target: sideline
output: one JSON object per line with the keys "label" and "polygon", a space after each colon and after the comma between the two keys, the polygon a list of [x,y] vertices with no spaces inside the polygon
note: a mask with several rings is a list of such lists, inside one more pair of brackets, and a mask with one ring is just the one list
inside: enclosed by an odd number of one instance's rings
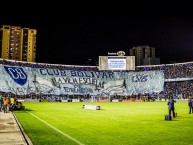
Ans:
{"label": "sideline", "polygon": [[19,128],[23,137],[27,144],[28,145],[33,145],[33,144],[28,136],[25,132],[23,128],[17,118],[15,114],[14,115],[14,111],[12,114],[13,114],[15,121]]}
{"label": "sideline", "polygon": [[48,126],[60,133],[64,136],[72,140],[78,144],[81,145],[85,145],[79,141],[64,133],[53,126],[43,120],[35,115],[27,111],[25,111],[36,118]]}

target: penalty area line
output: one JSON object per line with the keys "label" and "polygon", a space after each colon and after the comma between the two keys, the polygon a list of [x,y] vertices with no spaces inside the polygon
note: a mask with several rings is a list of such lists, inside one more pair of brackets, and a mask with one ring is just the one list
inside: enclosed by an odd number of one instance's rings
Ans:
{"label": "penalty area line", "polygon": [[50,127],[64,136],[70,139],[80,145],[84,145],[84,144],[70,136],[61,131],[48,123],[43,120],[35,115],[27,111],[25,111],[36,118],[45,124]]}

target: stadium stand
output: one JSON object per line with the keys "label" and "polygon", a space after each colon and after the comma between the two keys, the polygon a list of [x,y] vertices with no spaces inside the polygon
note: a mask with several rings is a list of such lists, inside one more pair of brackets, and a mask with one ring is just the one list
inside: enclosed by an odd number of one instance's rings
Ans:
{"label": "stadium stand", "polygon": [[[187,99],[188,97],[193,95],[192,87],[193,85],[193,62],[183,62],[185,63],[165,64],[160,65],[140,66],[136,66],[136,68],[135,72],[145,72],[158,70],[159,71],[163,71],[164,73],[164,89],[161,93],[157,94],[155,93],[152,95],[158,98],[163,98],[167,99],[170,96],[177,98]],[[0,65],[11,66],[25,67],[32,68],[46,68],[62,70],[65,69],[65,70],[82,71],[93,71],[100,72],[100,71],[97,66],[89,66],[67,65],[54,64],[38,63],[34,63],[17,61],[2,59],[0,59]],[[35,94],[34,98],[34,94],[26,95],[25,94],[26,100],[30,98],[38,99],[42,101],[47,100],[57,101],[57,100],[68,99],[70,103],[70,101],[79,96],[80,100],[83,98],[83,100],[81,101],[88,100],[88,94],[81,95],[73,95],[73,97],[70,93],[69,95],[65,94],[57,96],[57,95],[53,96],[53,94],[47,94],[42,93],[38,94]],[[145,94],[137,94],[125,96],[121,96],[118,95],[112,96],[111,102],[114,99],[120,99],[120,96],[124,100],[133,100],[133,98],[137,98],[144,101],[145,100],[149,97],[152,99],[151,95],[147,93]],[[24,97],[21,94],[20,97]],[[56,97],[59,97],[59,99],[56,99]],[[117,71],[111,71],[114,72],[119,72]],[[120,71],[123,72],[128,72],[126,71]]]}

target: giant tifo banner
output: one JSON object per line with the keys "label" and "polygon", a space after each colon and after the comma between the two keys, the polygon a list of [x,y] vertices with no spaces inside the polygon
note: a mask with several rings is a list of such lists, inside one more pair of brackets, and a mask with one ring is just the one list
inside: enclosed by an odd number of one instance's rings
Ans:
{"label": "giant tifo banner", "polygon": [[101,95],[105,96],[114,95],[126,95],[150,93],[158,93],[164,90],[164,73],[161,71],[147,71],[135,72],[101,71],[85,71],[69,70],[61,69],[41,68],[21,67],[4,65],[0,64],[0,92],[10,92],[14,94],[20,95],[24,95],[33,93],[38,94],[47,94],[62,95],[60,94],[69,95]]}

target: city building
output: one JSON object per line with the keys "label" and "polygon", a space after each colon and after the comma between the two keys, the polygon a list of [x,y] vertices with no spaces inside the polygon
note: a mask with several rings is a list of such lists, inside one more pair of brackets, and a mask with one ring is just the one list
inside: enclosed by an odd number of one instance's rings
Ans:
{"label": "city building", "polygon": [[37,30],[35,29],[26,28],[22,28],[19,26],[2,25],[1,29],[0,30],[0,57],[4,59],[9,59],[14,60],[31,62],[35,62],[36,56],[36,38]]}
{"label": "city building", "polygon": [[129,55],[131,56],[135,56],[135,62],[136,66],[143,65],[153,65],[160,64],[160,59],[155,57],[155,48],[151,47],[147,45],[143,46],[137,46],[130,49],[129,50]]}

